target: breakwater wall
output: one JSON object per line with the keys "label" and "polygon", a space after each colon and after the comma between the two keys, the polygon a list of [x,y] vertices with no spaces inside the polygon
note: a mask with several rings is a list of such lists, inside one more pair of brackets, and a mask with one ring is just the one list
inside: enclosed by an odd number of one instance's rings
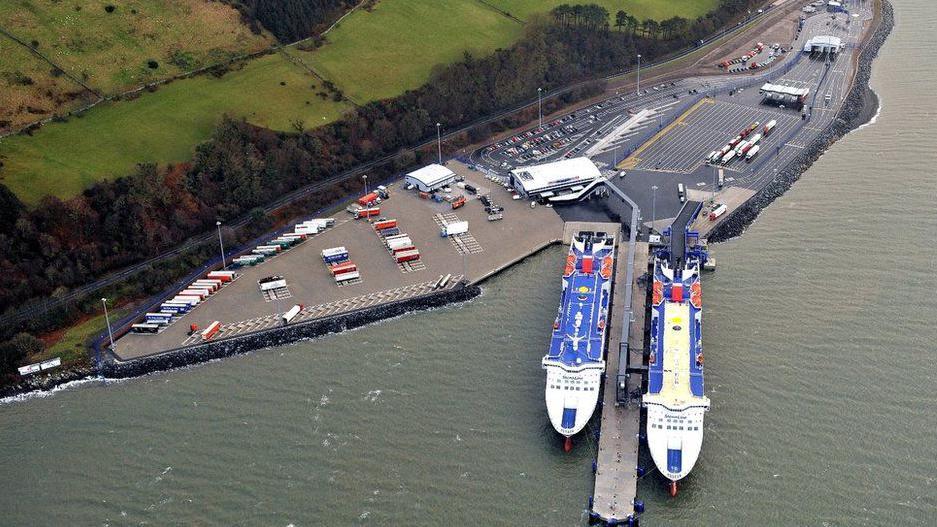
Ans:
{"label": "breakwater wall", "polygon": [[[133,377],[187,366],[266,348],[283,345],[362,327],[372,323],[414,312],[443,306],[472,299],[481,293],[480,286],[461,283],[451,289],[327,317],[236,336],[231,338],[198,345],[170,350],[154,355],[124,362],[111,358],[102,362],[100,374],[103,378],[115,379]],[[66,383],[95,377],[96,373],[91,367],[77,367],[55,373],[31,378],[0,390],[0,397],[11,397],[35,391],[49,390]]]}
{"label": "breakwater wall", "polygon": [[757,217],[760,212],[788,190],[800,177],[833,143],[869,120],[875,113],[878,103],[876,96],[869,87],[872,64],[894,25],[893,7],[888,0],[883,0],[881,17],[878,27],[866,43],[858,58],[858,65],[853,84],[839,112],[827,129],[820,133],[802,153],[777,174],[776,178],[714,228],[707,237],[710,242],[721,242],[740,235]]}
{"label": "breakwater wall", "polygon": [[102,365],[102,374],[108,378],[122,378],[139,376],[149,373],[177,368],[266,348],[293,343],[301,340],[318,338],[325,335],[362,327],[371,323],[413,312],[442,306],[452,303],[470,300],[481,292],[478,286],[459,284],[454,288],[408,299],[318,319],[237,336],[232,338],[168,351],[162,353],[125,362],[110,360]]}

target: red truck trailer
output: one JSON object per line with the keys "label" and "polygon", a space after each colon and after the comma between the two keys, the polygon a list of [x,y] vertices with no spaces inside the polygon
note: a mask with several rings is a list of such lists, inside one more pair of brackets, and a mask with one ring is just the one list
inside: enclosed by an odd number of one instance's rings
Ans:
{"label": "red truck trailer", "polygon": [[214,321],[204,330],[201,333],[202,340],[209,340],[214,337],[219,330],[220,330],[221,324],[219,321]]}
{"label": "red truck trailer", "polygon": [[401,263],[418,260],[421,256],[417,250],[411,250],[409,251],[403,251],[395,254],[394,258],[397,263]]}
{"label": "red truck trailer", "polygon": [[353,262],[348,261],[333,265],[329,268],[331,273],[334,275],[357,271],[357,266]]}
{"label": "red truck trailer", "polygon": [[376,192],[371,192],[361,197],[357,200],[358,204],[364,207],[366,207],[373,203],[376,203],[379,197]]}
{"label": "red truck trailer", "polygon": [[380,208],[374,207],[376,208],[372,208],[358,209],[356,212],[355,219],[368,218],[378,216],[380,215]]}
{"label": "red truck trailer", "polygon": [[397,219],[390,219],[378,221],[374,223],[374,228],[379,231],[391,228],[397,227]]}

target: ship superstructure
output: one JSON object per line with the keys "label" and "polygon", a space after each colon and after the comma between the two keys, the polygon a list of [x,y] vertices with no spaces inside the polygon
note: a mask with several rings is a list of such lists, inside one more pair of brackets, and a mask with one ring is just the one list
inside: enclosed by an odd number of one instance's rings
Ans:
{"label": "ship superstructure", "polygon": [[566,437],[565,450],[571,449],[571,438],[587,424],[595,409],[601,389],[601,380],[605,367],[604,355],[605,333],[611,296],[611,284],[614,261],[614,238],[604,233],[580,232],[572,240],[563,275],[562,297],[554,324],[549,352],[542,358],[542,366],[546,371],[545,401],[551,422],[557,431]]}

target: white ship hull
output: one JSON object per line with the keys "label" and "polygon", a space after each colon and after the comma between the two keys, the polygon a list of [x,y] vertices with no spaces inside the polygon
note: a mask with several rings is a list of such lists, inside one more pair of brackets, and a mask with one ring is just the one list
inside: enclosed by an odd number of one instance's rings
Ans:
{"label": "white ship hull", "polygon": [[678,481],[688,475],[696,464],[702,445],[705,408],[695,407],[676,412],[659,405],[647,405],[647,433],[648,447],[655,464],[662,475],[672,481]]}
{"label": "white ship hull", "polygon": [[598,368],[591,368],[576,372],[569,372],[556,365],[544,365],[547,372],[546,379],[545,400],[548,413],[551,423],[557,432],[567,437],[573,436],[582,430],[589,421],[597,405],[600,388],[602,369]]}

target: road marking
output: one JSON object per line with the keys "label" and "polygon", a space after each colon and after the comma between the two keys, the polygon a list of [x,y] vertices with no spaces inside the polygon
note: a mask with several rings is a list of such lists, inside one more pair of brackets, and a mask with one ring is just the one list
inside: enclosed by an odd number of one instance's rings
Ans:
{"label": "road marking", "polygon": [[715,100],[708,98],[703,98],[682,114],[670,124],[662,129],[649,140],[642,145],[633,153],[620,163],[616,168],[619,169],[633,169],[640,160],[639,155],[646,149],[655,143],[667,134],[680,123],[681,123],[693,113],[705,104],[714,104]]}

